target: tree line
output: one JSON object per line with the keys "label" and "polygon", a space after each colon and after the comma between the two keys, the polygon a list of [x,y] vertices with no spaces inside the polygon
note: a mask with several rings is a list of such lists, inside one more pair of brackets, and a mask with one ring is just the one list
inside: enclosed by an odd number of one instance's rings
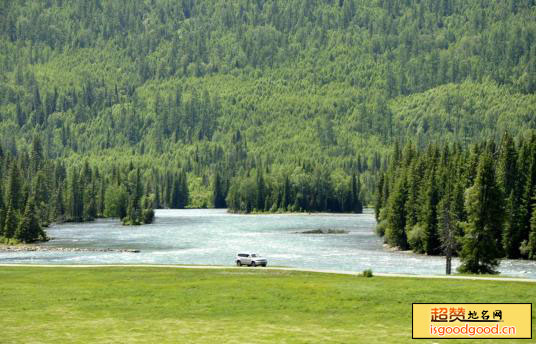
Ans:
{"label": "tree line", "polygon": [[96,166],[91,166],[87,159],[79,163],[61,159],[50,160],[45,156],[40,137],[35,135],[28,152],[24,150],[15,155],[6,152],[0,147],[0,238],[6,242],[30,242],[47,240],[45,229],[51,223],[92,221],[97,218],[114,217],[121,219],[124,225],[137,225],[151,223],[154,217],[154,207],[184,208],[188,201],[187,177],[183,170],[171,169],[165,171],[140,169],[131,162],[125,165],[113,165],[103,169]]}
{"label": "tree line", "polygon": [[[254,212],[275,212],[282,211],[305,212],[345,212],[362,213],[363,207],[360,194],[361,190],[361,184],[359,178],[355,173],[350,176],[341,171],[331,172],[324,168],[303,166],[290,171],[266,171],[261,167],[247,172],[246,176],[238,176],[231,180],[225,202],[230,211],[247,213]],[[214,189],[214,195],[215,205],[222,199],[219,186]],[[215,186],[220,185],[218,181],[220,177],[216,175]]]}
{"label": "tree line", "polygon": [[414,144],[408,142],[402,150],[396,144],[389,169],[382,175],[377,186],[376,217],[379,222],[377,230],[387,243],[397,247],[431,255],[445,254],[448,258],[457,254],[461,259],[460,271],[476,273],[495,273],[501,257],[536,259],[536,132],[514,138],[506,132],[498,144],[491,140],[465,148],[458,144],[430,144],[424,149],[417,149]]}

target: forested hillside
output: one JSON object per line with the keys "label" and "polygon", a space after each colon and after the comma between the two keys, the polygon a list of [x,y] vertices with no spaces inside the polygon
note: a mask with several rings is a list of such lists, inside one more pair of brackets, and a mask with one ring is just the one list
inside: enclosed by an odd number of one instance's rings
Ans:
{"label": "forested hillside", "polygon": [[[164,190],[161,174],[186,172],[190,194],[187,206],[226,206],[226,198],[239,210],[298,210],[358,210],[357,202],[372,203],[378,171],[385,169],[390,145],[411,136],[420,147],[432,140],[452,141],[465,145],[484,138],[497,140],[506,129],[515,137],[536,127],[536,8],[534,0],[475,1],[455,0],[195,0],[80,0],[0,0],[0,143],[5,154],[15,157],[30,150],[30,141],[39,136],[45,157],[81,171],[84,163],[102,171],[116,164],[125,168],[131,163],[140,170],[148,189]],[[267,181],[269,195],[258,201],[258,175]],[[3,172],[4,184],[9,175]]]}
{"label": "forested hillside", "polygon": [[379,223],[377,230],[389,245],[431,255],[442,254],[449,256],[460,255],[462,260],[461,271],[476,273],[494,273],[501,257],[536,259],[536,137],[534,133],[516,141],[506,132],[498,145],[490,140],[465,149],[457,144],[430,144],[424,151],[409,143],[401,150],[397,144],[390,160],[397,163],[391,163],[387,172],[381,175],[375,204],[376,216]]}
{"label": "forested hillside", "polygon": [[[151,177],[163,180],[162,189],[155,189],[153,185],[162,185],[153,179],[142,176],[140,168],[136,168],[131,164],[125,166],[114,164],[102,169],[89,165],[87,159],[80,168],[73,166],[68,169],[60,159],[53,161],[46,159],[39,136],[34,136],[29,153],[21,152],[15,157],[0,150],[0,174],[4,177],[0,184],[0,244],[6,243],[31,242],[49,240],[43,228],[53,222],[60,223],[66,221],[78,222],[91,221],[98,217],[116,217],[121,219],[125,225],[136,225],[151,223],[154,217],[153,207],[158,206],[176,206],[175,199],[186,202],[188,191],[183,185],[186,177],[174,176],[171,171],[161,174],[153,168]],[[154,182],[144,186],[142,178]],[[162,200],[159,195],[164,195]]]}

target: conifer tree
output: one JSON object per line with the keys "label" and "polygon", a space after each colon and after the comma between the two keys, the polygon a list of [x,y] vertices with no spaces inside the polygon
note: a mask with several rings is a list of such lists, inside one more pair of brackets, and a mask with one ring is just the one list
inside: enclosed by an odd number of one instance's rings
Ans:
{"label": "conifer tree", "polygon": [[419,174],[417,170],[417,162],[412,162],[409,167],[408,182],[408,195],[405,206],[406,216],[406,232],[409,232],[412,228],[418,221],[419,216],[419,212],[421,203],[419,197],[419,192],[420,178]]}
{"label": "conifer tree", "polygon": [[517,159],[517,155],[514,142],[512,138],[507,131],[503,136],[500,148],[499,155],[497,171],[497,175],[498,183],[502,190],[505,195],[510,195],[514,189],[516,181]]}
{"label": "conifer tree", "polygon": [[421,197],[421,210],[419,216],[419,221],[423,228],[423,246],[425,253],[430,255],[438,253],[439,245],[439,237],[437,229],[437,212],[438,194],[435,176],[435,172],[432,168],[429,172],[422,190],[423,190]]}
{"label": "conifer tree", "polygon": [[407,237],[405,232],[406,222],[405,204],[407,199],[407,187],[405,178],[400,178],[397,182],[392,192],[389,196],[387,218],[386,217],[387,227],[385,233],[385,240],[391,245],[399,247],[401,249],[406,250],[408,247]]}
{"label": "conifer tree", "polygon": [[179,208],[181,209],[185,208],[188,203],[189,199],[189,193],[188,182],[186,173],[183,169],[179,175],[180,177],[180,188],[181,192],[180,193],[179,204]]}
{"label": "conifer tree", "polygon": [[262,172],[262,168],[257,169],[256,182],[256,209],[259,210],[264,210],[265,204],[265,197],[266,197],[265,193],[266,193],[264,180]]}
{"label": "conifer tree", "polygon": [[291,192],[291,188],[290,181],[288,177],[289,176],[285,176],[283,186],[282,202],[281,207],[283,210],[287,210],[289,205],[291,204],[291,196],[292,198]]}
{"label": "conifer tree", "polygon": [[500,235],[504,217],[504,213],[501,191],[496,182],[495,174],[492,157],[489,153],[484,153],[481,158],[478,167],[474,185],[468,191],[466,197],[466,204],[468,220],[465,226],[465,235],[463,239],[463,246],[461,252],[461,259],[462,263],[460,267],[460,272],[483,273],[494,273],[499,263],[498,259],[501,255],[500,248]]}
{"label": "conifer tree", "polygon": [[361,188],[359,178],[354,174],[356,173],[352,174],[351,185],[351,196],[350,194],[351,200],[350,211],[357,213],[362,213],[363,211],[363,205],[360,199],[360,194]]}
{"label": "conifer tree", "polygon": [[507,258],[518,258],[520,254],[520,246],[522,241],[520,236],[521,232],[519,228],[520,224],[519,217],[520,219],[519,203],[515,196],[514,190],[512,190],[509,197],[505,200],[505,222],[502,235],[502,242],[504,253]]}
{"label": "conifer tree", "polygon": [[37,171],[41,169],[44,158],[43,148],[39,136],[35,135],[33,138],[31,146],[30,163],[30,171],[35,174]]}
{"label": "conifer tree", "polygon": [[217,171],[214,176],[213,189],[213,200],[214,208],[225,208],[226,206],[225,197],[223,189],[223,187],[220,175]]}
{"label": "conifer tree", "polygon": [[3,236],[7,238],[13,238],[18,224],[18,216],[17,211],[13,208],[11,204],[8,204],[5,220],[3,227]]}
{"label": "conifer tree", "polygon": [[69,193],[69,220],[72,221],[79,222],[83,221],[84,200],[83,193],[84,186],[82,185],[83,181],[81,177],[73,167],[70,174]]}
{"label": "conifer tree", "polygon": [[0,237],[3,236],[3,232],[7,209],[4,203],[4,194],[2,190],[2,182],[0,179]]}
{"label": "conifer tree", "polygon": [[385,179],[384,173],[380,173],[379,181],[377,185],[377,189],[375,207],[374,205],[375,217],[376,221],[379,222],[380,220],[380,211],[383,207],[383,191],[384,187]]}
{"label": "conifer tree", "polygon": [[446,258],[446,274],[450,276],[452,269],[452,258],[456,253],[458,249],[458,244],[460,233],[458,224],[459,220],[454,209],[455,202],[452,196],[449,183],[447,194],[441,199],[438,205],[438,229],[442,252]]}
{"label": "conifer tree", "polygon": [[35,212],[34,196],[29,196],[26,206],[18,227],[15,234],[15,238],[25,243],[29,243],[34,242],[41,239],[45,239],[45,235],[41,227],[38,219]]}
{"label": "conifer tree", "polygon": [[536,260],[536,202],[533,209],[530,225],[531,224],[530,230],[529,237],[525,250],[525,252],[526,256],[530,259]]}
{"label": "conifer tree", "polygon": [[20,173],[15,160],[12,163],[8,181],[7,197],[6,202],[9,206],[11,206],[14,211],[19,211],[23,207],[22,203],[23,199],[22,194],[22,187],[20,179]]}
{"label": "conifer tree", "polygon": [[65,208],[63,192],[63,186],[64,185],[60,184],[57,189],[57,194],[55,199],[54,210],[54,218],[56,222],[60,222],[60,223],[64,221],[65,212]]}
{"label": "conifer tree", "polygon": [[517,199],[518,225],[519,236],[522,241],[528,240],[530,229],[530,223],[532,207],[532,198],[533,186],[531,174],[533,166],[533,158],[531,152],[531,148],[529,142],[523,142],[520,147],[518,163],[518,172],[516,182],[516,193]]}

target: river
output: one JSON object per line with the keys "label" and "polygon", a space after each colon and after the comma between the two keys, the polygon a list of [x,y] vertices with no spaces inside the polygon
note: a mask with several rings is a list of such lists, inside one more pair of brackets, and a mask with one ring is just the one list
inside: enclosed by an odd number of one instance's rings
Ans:
{"label": "river", "polygon": [[[90,223],[75,224],[71,223],[53,226],[46,231],[54,239],[41,246],[93,249],[138,249],[140,253],[89,251],[73,252],[65,251],[0,252],[0,263],[61,264],[200,264],[233,265],[235,254],[242,251],[259,253],[266,257],[271,265],[305,268],[359,271],[369,268],[376,272],[391,273],[426,274],[444,274],[444,258],[419,255],[407,252],[394,252],[383,247],[382,242],[374,233],[375,221],[372,211],[368,208],[364,214],[310,214],[237,215],[218,209],[197,209],[193,210],[156,210],[155,222],[149,225],[130,227],[123,226],[116,220],[100,220]],[[536,261],[503,260],[500,267],[501,274],[536,279]],[[296,233],[313,229],[338,229],[348,231],[348,234],[304,234]],[[453,268],[459,264],[454,259]]]}

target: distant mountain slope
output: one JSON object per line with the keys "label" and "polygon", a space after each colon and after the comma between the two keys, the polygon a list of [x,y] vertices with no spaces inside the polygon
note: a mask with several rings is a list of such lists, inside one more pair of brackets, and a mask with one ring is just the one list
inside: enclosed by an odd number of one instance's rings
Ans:
{"label": "distant mountain slope", "polygon": [[535,127],[536,55],[535,1],[389,0],[260,0],[256,1],[168,0],[135,1],[89,0],[71,2],[60,0],[34,1],[3,1],[0,13],[0,144],[6,152],[25,150],[33,134],[41,135],[46,154],[53,157],[101,156],[100,161],[146,161],[148,165],[175,164],[184,166],[206,186],[214,170],[224,171],[229,177],[259,166],[281,166],[286,169],[312,164],[364,175],[365,189],[373,187],[374,171],[382,167],[389,145],[402,138],[412,138],[423,144],[433,139],[452,140],[468,143],[476,139],[493,138],[506,129],[516,134]]}
{"label": "distant mountain slope", "polygon": [[466,82],[461,84],[450,84],[438,87],[422,93],[395,99],[391,102],[391,108],[394,114],[395,131],[402,136],[415,137],[421,141],[440,140],[457,140],[463,142],[472,142],[482,138],[497,137],[506,131],[518,134],[536,128],[536,95],[524,95],[516,93],[492,83],[478,83]]}

